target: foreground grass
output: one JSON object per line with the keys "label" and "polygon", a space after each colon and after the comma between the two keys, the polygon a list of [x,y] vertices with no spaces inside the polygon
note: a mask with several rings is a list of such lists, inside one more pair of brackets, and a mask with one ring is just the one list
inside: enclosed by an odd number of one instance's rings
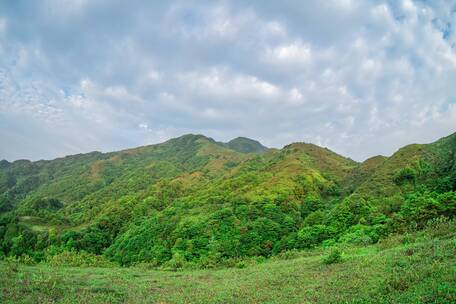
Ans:
{"label": "foreground grass", "polygon": [[296,257],[286,260],[275,259],[259,264],[240,269],[177,271],[144,270],[137,268],[57,268],[46,265],[27,266],[0,262],[0,303],[456,303],[456,225],[453,221],[435,225],[422,232],[392,237],[374,246],[342,248],[342,263],[327,265],[321,262],[328,253],[323,250],[298,253]]}

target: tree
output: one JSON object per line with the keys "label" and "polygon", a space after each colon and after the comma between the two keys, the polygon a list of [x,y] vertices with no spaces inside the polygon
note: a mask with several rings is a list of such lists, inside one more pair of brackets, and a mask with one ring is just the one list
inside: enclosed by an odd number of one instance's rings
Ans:
{"label": "tree", "polygon": [[303,201],[303,202],[300,209],[302,218],[306,218],[309,214],[313,212],[323,208],[324,206],[320,198],[315,195],[309,194],[311,195],[307,195]]}
{"label": "tree", "polygon": [[417,175],[416,170],[408,166],[407,167],[400,169],[396,170],[393,177],[393,182],[400,186],[408,182],[410,182],[415,183],[415,180]]}
{"label": "tree", "polygon": [[330,238],[333,234],[330,228],[324,225],[316,225],[312,226],[308,226],[304,227],[298,232],[297,237],[297,248],[310,248],[315,246],[319,244],[323,241]]}

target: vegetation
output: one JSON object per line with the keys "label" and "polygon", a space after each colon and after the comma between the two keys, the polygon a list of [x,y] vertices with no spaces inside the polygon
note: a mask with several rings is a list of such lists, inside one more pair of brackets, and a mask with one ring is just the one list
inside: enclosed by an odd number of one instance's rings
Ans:
{"label": "vegetation", "polygon": [[226,143],[226,146],[236,151],[243,153],[251,153],[262,152],[267,150],[267,147],[263,146],[260,142],[247,138],[243,137],[238,137]]}
{"label": "vegetation", "polygon": [[343,250],[343,260],[336,263],[322,263],[322,258],[328,256],[326,249],[314,249],[310,251],[285,252],[269,260],[244,260],[243,266],[216,270],[196,270],[164,271],[154,270],[143,264],[128,268],[74,267],[58,267],[43,263],[36,265],[26,265],[9,260],[0,263],[0,302],[5,303],[191,303],[408,303],[454,303],[456,299],[456,269],[453,264],[456,253],[455,233],[456,226],[454,221],[436,221],[420,232],[392,235],[375,245],[361,246],[345,246]]}
{"label": "vegetation", "polygon": [[[103,280],[113,280],[117,274],[125,276],[113,292],[101,292],[100,297],[106,301],[147,301],[135,298],[124,286],[133,280],[141,286],[148,278],[130,278],[138,273],[137,267],[155,268],[149,272],[167,284],[160,299],[164,301],[179,302],[168,289],[175,288],[187,289],[186,280],[202,281],[198,276],[212,276],[228,289],[215,288],[209,280],[199,295],[189,295],[188,301],[227,301],[229,295],[244,295],[253,302],[263,302],[262,296],[243,289],[240,284],[255,285],[262,291],[275,281],[296,293],[296,298],[282,298],[271,291],[265,294],[264,301],[279,302],[283,300],[297,303],[299,296],[308,297],[296,289],[301,284],[311,284],[306,274],[291,275],[296,282],[284,282],[282,269],[296,274],[292,267],[313,273],[317,270],[324,273],[335,267],[348,276],[349,264],[356,269],[368,258],[375,262],[369,269],[387,274],[401,269],[389,264],[402,259],[395,254],[405,249],[398,243],[383,255],[377,251],[396,234],[419,236],[426,239],[420,243],[435,246],[429,236],[441,237],[429,224],[438,219],[453,219],[456,213],[456,133],[431,144],[406,146],[390,157],[375,157],[359,163],[313,144],[295,143],[280,149],[266,149],[256,141],[241,137],[225,144],[200,135],[187,135],[156,145],[109,153],[92,152],[48,161],[0,161],[0,253],[7,271],[17,271],[17,275],[2,281],[6,287],[28,276],[60,277],[67,274],[66,266],[81,268],[65,282],[55,284],[56,295],[43,294],[46,287],[30,285],[37,293],[16,288],[4,297],[27,294],[51,301],[64,299],[68,295],[77,296],[67,287],[100,270],[81,267],[110,267]],[[363,293],[366,299],[390,302],[387,291],[399,302],[403,299],[423,299],[420,288],[441,288],[442,297],[435,291],[428,302],[439,303],[454,291],[454,281],[447,280],[453,269],[429,269],[427,259],[419,270],[442,278],[446,285],[436,286],[440,281],[422,282],[414,277],[404,283],[397,278],[390,278],[392,285],[376,280],[369,285],[377,291]],[[453,265],[449,260],[454,258],[454,235],[445,231],[446,239],[440,239],[441,265]],[[184,270],[182,277],[171,282],[172,274],[156,270]],[[222,281],[221,275],[239,275],[239,281]],[[348,285],[342,296],[328,301],[350,300]],[[82,287],[84,300],[99,298]],[[309,287],[318,299],[324,294]],[[291,261],[282,260],[296,255],[300,257]],[[215,272],[206,272],[207,267],[219,269]],[[255,277],[263,274],[271,270],[271,276]],[[425,253],[427,248],[412,249]],[[329,277],[336,278],[336,274],[327,273]],[[129,265],[132,269],[119,269]]]}
{"label": "vegetation", "polygon": [[331,264],[338,263],[342,262],[342,256],[341,251],[337,248],[333,248],[327,256],[323,257],[322,261],[323,263],[328,265]]}

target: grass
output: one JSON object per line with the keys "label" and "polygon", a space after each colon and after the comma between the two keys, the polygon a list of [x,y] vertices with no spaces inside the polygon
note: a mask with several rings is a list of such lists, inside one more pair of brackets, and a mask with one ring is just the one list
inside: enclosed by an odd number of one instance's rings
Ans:
{"label": "grass", "polygon": [[242,269],[234,268],[215,270],[188,270],[176,271],[150,270],[139,268],[81,268],[61,267],[55,268],[45,264],[30,266],[8,262],[0,262],[0,303],[456,303],[456,222],[439,223],[418,233],[393,236],[375,245],[362,247],[340,247],[342,258],[338,263],[327,265],[323,261],[331,252],[331,248],[289,253],[260,264],[252,265]]}

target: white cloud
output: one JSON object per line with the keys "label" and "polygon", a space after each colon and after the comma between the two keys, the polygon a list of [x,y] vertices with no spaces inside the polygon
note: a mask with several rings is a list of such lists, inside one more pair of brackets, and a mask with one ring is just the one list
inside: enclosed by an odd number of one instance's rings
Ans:
{"label": "white cloud", "polygon": [[226,69],[217,68],[213,68],[207,71],[192,72],[183,74],[178,78],[180,82],[190,90],[190,93],[193,92],[213,98],[220,98],[222,101],[230,98],[235,99],[233,102],[240,101],[247,99],[251,99],[262,100],[277,97],[281,92],[280,88],[273,84],[250,75],[235,74]]}
{"label": "white cloud", "polygon": [[300,65],[310,62],[312,54],[310,47],[305,45],[300,42],[295,41],[290,44],[278,46],[267,50],[267,57],[275,64],[290,64],[294,65],[296,64]]}

